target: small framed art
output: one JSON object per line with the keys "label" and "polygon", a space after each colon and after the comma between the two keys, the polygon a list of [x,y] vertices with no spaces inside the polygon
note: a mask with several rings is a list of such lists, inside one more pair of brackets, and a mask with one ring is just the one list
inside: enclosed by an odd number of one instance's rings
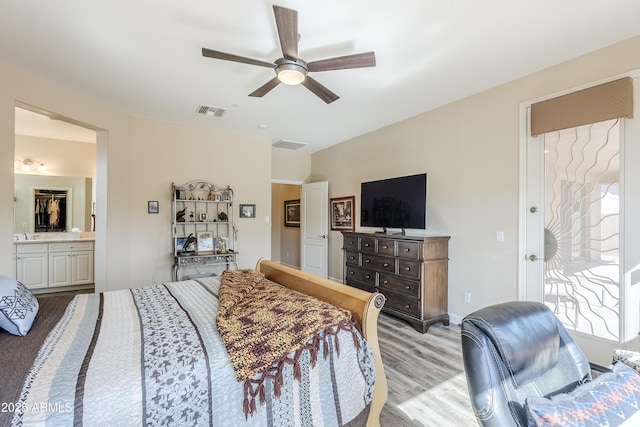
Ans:
{"label": "small framed art", "polygon": [[298,199],[296,200],[289,200],[284,202],[284,225],[287,227],[300,227],[300,200]]}
{"label": "small framed art", "polygon": [[152,214],[156,214],[159,213],[159,202],[157,201],[148,201],[148,213]]}
{"label": "small framed art", "polygon": [[355,196],[347,196],[349,197],[330,198],[331,230],[342,230],[355,231],[355,217],[354,212]]}
{"label": "small framed art", "polygon": [[197,233],[197,254],[201,255],[214,254],[214,244],[213,233],[210,231],[203,231]]}
{"label": "small framed art", "polygon": [[255,204],[240,204],[240,218],[255,218],[256,213],[256,209]]}

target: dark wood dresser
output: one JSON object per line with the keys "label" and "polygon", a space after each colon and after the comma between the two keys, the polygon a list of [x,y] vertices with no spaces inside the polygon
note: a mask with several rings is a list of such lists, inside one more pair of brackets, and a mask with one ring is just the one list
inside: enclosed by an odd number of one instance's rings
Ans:
{"label": "dark wood dresser", "polygon": [[370,292],[379,291],[387,298],[383,311],[410,322],[418,332],[425,333],[432,324],[438,322],[449,325],[448,304],[448,246],[449,236],[436,236],[432,237],[392,235],[351,232],[343,232],[344,268],[344,283]]}

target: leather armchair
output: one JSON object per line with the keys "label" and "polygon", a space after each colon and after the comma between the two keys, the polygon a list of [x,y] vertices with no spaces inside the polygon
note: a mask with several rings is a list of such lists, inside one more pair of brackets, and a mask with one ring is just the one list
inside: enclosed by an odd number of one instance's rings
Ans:
{"label": "leather armchair", "polygon": [[540,396],[549,397],[558,393],[570,392],[586,379],[591,378],[590,365],[583,353],[548,307],[540,303],[519,301],[499,304],[481,309],[465,317],[461,325],[462,354],[471,403],[478,422],[483,426],[527,426],[527,418],[524,404],[527,396]]}

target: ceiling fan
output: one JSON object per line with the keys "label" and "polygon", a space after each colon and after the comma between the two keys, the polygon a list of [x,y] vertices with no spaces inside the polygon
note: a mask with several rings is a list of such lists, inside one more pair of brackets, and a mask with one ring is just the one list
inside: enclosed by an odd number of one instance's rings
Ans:
{"label": "ceiling fan", "polygon": [[281,83],[292,85],[302,84],[321,99],[328,104],[338,99],[337,95],[308,75],[309,72],[314,72],[356,68],[371,67],[376,65],[374,52],[369,52],[325,59],[308,63],[298,56],[298,11],[274,5],[273,8],[283,56],[272,63],[239,56],[218,51],[202,48],[202,55],[206,57],[260,66],[274,69],[277,76],[253,92],[248,96],[257,97],[262,97]]}

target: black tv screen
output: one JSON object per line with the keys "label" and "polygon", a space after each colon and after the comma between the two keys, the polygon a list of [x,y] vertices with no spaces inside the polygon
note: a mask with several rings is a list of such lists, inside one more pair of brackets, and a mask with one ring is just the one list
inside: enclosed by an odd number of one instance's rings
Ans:
{"label": "black tv screen", "polygon": [[361,183],[361,227],[382,227],[386,232],[386,228],[419,229],[426,229],[426,197],[427,173],[380,180]]}

